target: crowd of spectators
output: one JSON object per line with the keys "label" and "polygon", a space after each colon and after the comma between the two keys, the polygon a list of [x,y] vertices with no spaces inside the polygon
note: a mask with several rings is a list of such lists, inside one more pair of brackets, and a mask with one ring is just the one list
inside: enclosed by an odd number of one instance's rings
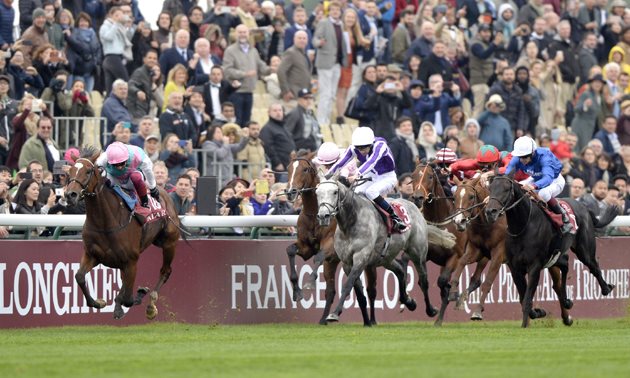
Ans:
{"label": "crowd of spectators", "polygon": [[[303,0],[214,0],[206,11],[193,0],[164,0],[157,20],[145,20],[135,0],[18,0],[0,0],[0,104],[0,211],[38,213],[81,211],[67,208],[58,189],[64,186],[65,174],[77,155],[75,149],[57,143],[53,134],[81,145],[82,135],[64,136],[71,130],[55,130],[57,117],[104,117],[102,148],[114,140],[137,145],[153,160],[157,183],[171,193],[181,214],[194,214],[196,181],[201,173],[219,176],[218,214],[284,214],[299,211],[299,204],[288,204],[282,193],[291,153],[301,150],[316,151],[324,140],[324,130],[334,123],[346,128],[358,125],[371,127],[377,136],[387,139],[395,154],[402,196],[416,158],[432,159],[443,146],[453,149],[459,158],[474,158],[481,145],[490,144],[509,152],[516,137],[530,135],[561,158],[567,183],[564,194],[596,205],[617,204],[624,215],[630,213],[627,179],[630,174],[630,6],[623,0],[348,0],[303,4]],[[102,107],[96,108],[93,103],[102,96]],[[8,231],[0,226],[0,237]]]}

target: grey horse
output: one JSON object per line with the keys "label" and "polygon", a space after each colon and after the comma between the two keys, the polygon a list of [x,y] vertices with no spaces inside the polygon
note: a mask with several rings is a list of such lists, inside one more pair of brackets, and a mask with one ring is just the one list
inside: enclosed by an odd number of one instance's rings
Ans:
{"label": "grey horse", "polygon": [[367,267],[382,266],[395,273],[399,279],[400,301],[411,309],[415,309],[415,302],[406,294],[405,269],[396,258],[402,250],[414,264],[419,276],[419,285],[423,292],[427,314],[435,313],[435,309],[431,305],[428,293],[428,283],[426,261],[429,243],[452,249],[456,241],[452,234],[433,226],[428,226],[418,208],[411,202],[400,199],[393,201],[403,205],[411,225],[409,230],[401,234],[393,234],[389,240],[386,228],[380,215],[370,200],[362,195],[356,194],[349,188],[337,181],[337,174],[328,180],[321,176],[319,185],[316,191],[319,206],[317,215],[320,225],[326,226],[334,216],[337,221],[334,242],[335,251],[343,265],[347,278],[343,285],[339,303],[333,312],[327,317],[327,321],[338,321],[343,308],[343,304],[361,274]]}

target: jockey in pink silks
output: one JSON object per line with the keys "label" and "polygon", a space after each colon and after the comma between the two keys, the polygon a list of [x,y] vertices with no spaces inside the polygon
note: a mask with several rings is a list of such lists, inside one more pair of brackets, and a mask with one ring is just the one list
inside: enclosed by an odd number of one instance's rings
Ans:
{"label": "jockey in pink silks", "polygon": [[149,206],[148,202],[147,185],[148,184],[151,196],[159,201],[159,192],[152,169],[153,165],[150,159],[142,149],[133,145],[127,145],[120,142],[114,142],[108,146],[105,152],[96,160],[96,165],[104,167],[107,174],[107,178],[111,181],[113,185],[117,184],[121,187],[130,190],[134,189],[141,201],[142,206],[148,208]]}

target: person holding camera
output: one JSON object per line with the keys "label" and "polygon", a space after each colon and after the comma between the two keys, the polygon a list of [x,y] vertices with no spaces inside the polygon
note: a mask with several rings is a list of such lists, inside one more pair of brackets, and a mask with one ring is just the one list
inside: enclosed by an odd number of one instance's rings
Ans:
{"label": "person holding camera", "polygon": [[70,27],[63,30],[63,35],[67,45],[66,53],[71,69],[71,75],[68,81],[73,82],[78,78],[84,79],[85,89],[88,93],[94,89],[95,79],[98,64],[103,60],[100,41],[95,31],[92,27],[92,19],[87,13],[81,12],[78,16],[76,27]]}
{"label": "person holding camera", "polygon": [[193,145],[191,140],[184,140],[179,138],[176,134],[169,133],[163,138],[162,149],[159,156],[159,160],[164,161],[168,170],[169,182],[174,183],[179,176],[188,168],[197,166],[197,162],[196,155],[193,151]]}
{"label": "person holding camera", "polygon": [[9,153],[7,158],[6,165],[15,170],[22,168],[18,164],[22,149],[28,138],[37,133],[40,115],[52,119],[45,104],[41,100],[37,99],[31,94],[26,94],[18,106],[19,113],[13,118],[11,123],[13,128],[13,137],[10,142]]}
{"label": "person holding camera", "polygon": [[[68,91],[65,90],[67,81],[69,74],[66,70],[60,70],[54,73],[54,77],[51,79],[47,88],[45,88],[41,96],[41,99],[46,102],[52,102],[53,104],[54,114],[62,116],[68,116],[72,106],[72,94]],[[68,130],[59,130],[63,132]]]}
{"label": "person holding camera", "polygon": [[381,83],[377,86],[375,91],[365,102],[364,107],[370,109],[376,109],[376,116],[373,120],[370,126],[374,131],[375,136],[390,140],[396,136],[395,131],[395,121],[402,115],[403,110],[412,106],[412,102],[407,91],[405,91],[400,81],[390,75]]}
{"label": "person holding camera", "polygon": [[238,143],[230,144],[229,137],[224,136],[221,125],[214,125],[209,127],[206,134],[207,138],[202,147],[207,158],[206,174],[219,176],[219,185],[223,186],[234,177],[234,155],[246,147],[249,140],[249,128],[241,128],[242,137]]}

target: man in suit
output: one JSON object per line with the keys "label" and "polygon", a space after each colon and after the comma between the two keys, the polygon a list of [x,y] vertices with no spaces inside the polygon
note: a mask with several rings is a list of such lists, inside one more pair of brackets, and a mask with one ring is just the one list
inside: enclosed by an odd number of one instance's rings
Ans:
{"label": "man in suit", "polygon": [[182,64],[186,67],[189,67],[189,61],[193,58],[194,52],[189,48],[190,36],[189,32],[181,28],[175,35],[175,46],[164,51],[160,57],[159,61],[161,70],[164,76],[167,77],[170,70],[177,64]]}
{"label": "man in suit", "polygon": [[306,88],[310,88],[310,84],[312,67],[311,62],[306,53],[305,49],[308,43],[308,34],[304,31],[300,30],[295,33],[293,46],[284,52],[277,73],[283,99],[286,105],[292,108],[295,107],[294,100],[301,89]]}
{"label": "man in suit", "polygon": [[297,31],[303,31],[307,33],[307,43],[308,49],[312,49],[312,34],[306,23],[308,18],[305,8],[297,8],[293,13],[293,19],[294,23],[286,29],[284,36],[284,45],[285,51],[294,45],[294,37]]}
{"label": "man in suit", "polygon": [[183,112],[183,94],[180,92],[172,92],[169,96],[167,109],[159,118],[159,123],[160,135],[164,138],[167,134],[172,133],[176,134],[180,140],[191,140],[194,146],[196,144],[198,135],[195,135],[195,130],[192,122],[186,113]]}
{"label": "man in suit", "polygon": [[134,124],[138,124],[141,118],[150,112],[150,103],[153,98],[154,88],[153,77],[156,73],[158,60],[158,55],[156,50],[150,49],[145,54],[143,61],[143,65],[135,70],[132,74],[128,84],[128,90],[129,94],[127,100],[127,104],[128,110],[131,115]]}
{"label": "man in suit", "polygon": [[203,85],[202,95],[205,106],[205,112],[214,119],[221,115],[222,111],[222,104],[227,101],[232,93],[240,86],[240,82],[234,79],[231,83],[224,79],[223,67],[216,65],[211,69],[209,81]]}
{"label": "man in suit", "polygon": [[259,77],[269,75],[272,71],[260,57],[258,52],[250,43],[250,33],[249,29],[246,25],[242,24],[236,27],[236,34],[237,40],[226,49],[223,57],[224,61],[225,76],[228,81],[239,80],[241,84],[237,91],[231,95],[231,100],[235,106],[237,121],[238,125],[243,125],[250,120],[253,103],[253,92]]}
{"label": "man in suit", "polygon": [[189,71],[189,76],[193,85],[202,85],[208,82],[211,70],[216,65],[220,65],[222,60],[218,57],[210,53],[210,42],[205,38],[198,38],[194,43],[195,50],[193,58],[190,62]]}
{"label": "man in suit", "polygon": [[[211,122],[211,117],[205,111],[205,106],[203,98],[203,87],[196,87],[191,94],[187,105],[185,106],[184,111],[188,116],[192,122],[193,127],[195,130],[195,134],[198,140],[199,135],[209,127]],[[196,148],[200,148],[199,143],[192,145]]]}
{"label": "man in suit", "polygon": [[318,71],[318,84],[319,98],[317,116],[318,121],[320,125],[326,125],[330,123],[330,115],[332,108],[333,101],[336,97],[338,84],[341,72],[341,68],[347,60],[347,48],[345,43],[343,43],[343,29],[341,19],[341,7],[339,3],[334,2],[329,4],[329,17],[320,21],[317,25],[313,39],[313,45],[317,50],[317,55],[315,61],[315,65]]}

